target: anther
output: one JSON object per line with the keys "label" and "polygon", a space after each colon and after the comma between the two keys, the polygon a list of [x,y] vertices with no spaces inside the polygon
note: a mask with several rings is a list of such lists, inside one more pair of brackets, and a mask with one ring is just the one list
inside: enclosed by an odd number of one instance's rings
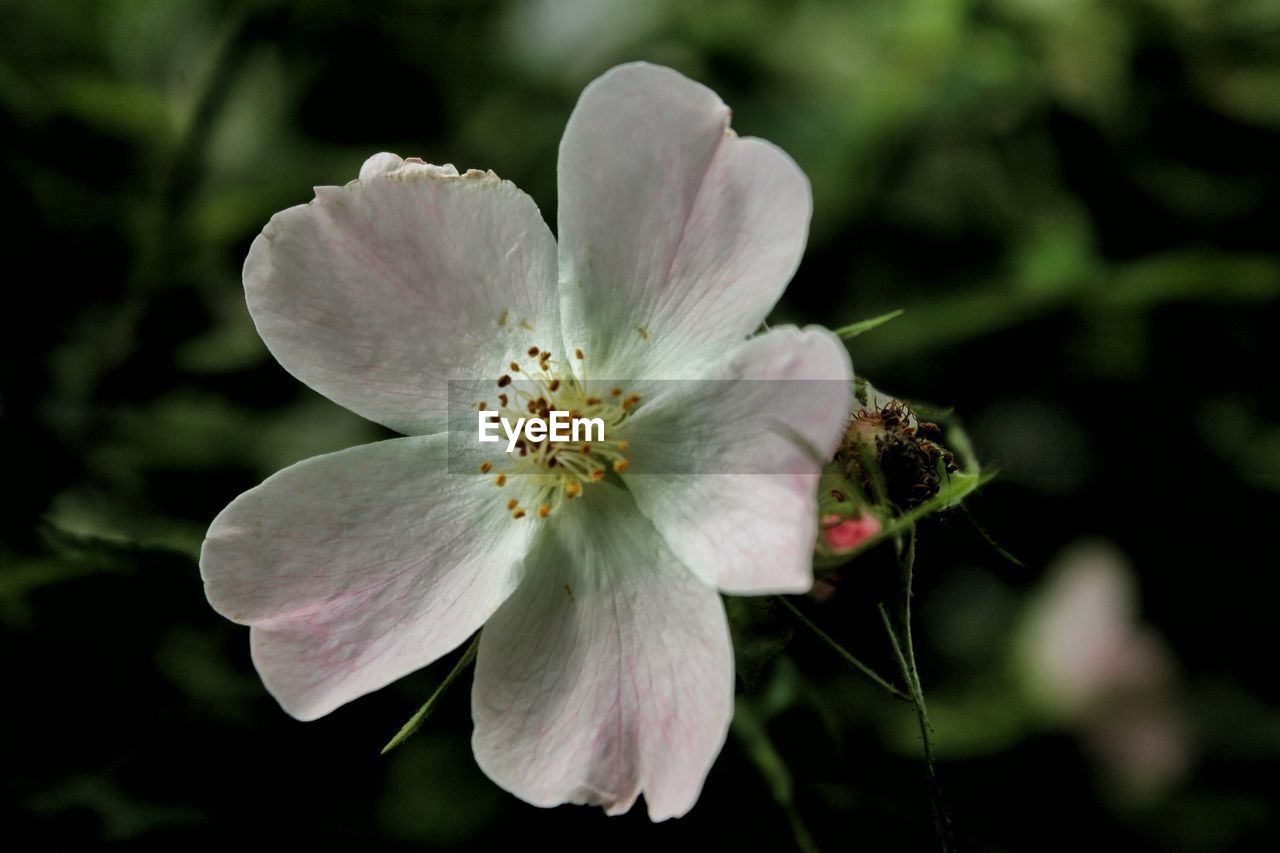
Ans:
{"label": "anther", "polygon": [[506,407],[508,404],[508,398],[506,394],[499,394],[499,400],[501,407]]}
{"label": "anther", "polygon": [[485,411],[487,408],[487,402],[483,401],[478,403],[477,407],[479,411]]}
{"label": "anther", "polygon": [[629,469],[630,465],[628,460],[619,458],[614,460],[612,467],[615,472],[619,474],[625,473]]}
{"label": "anther", "polygon": [[585,356],[581,348],[575,348],[575,357],[579,360],[583,360]]}
{"label": "anther", "polygon": [[504,374],[498,378],[497,383],[497,387],[505,387],[511,384],[512,380],[510,376]]}
{"label": "anther", "polygon": [[524,510],[516,509],[512,514],[513,519],[518,519],[523,518],[526,514]]}
{"label": "anther", "polygon": [[590,475],[592,480],[597,481],[603,479],[607,472],[603,469],[597,469],[592,471]]}
{"label": "anther", "polygon": [[534,346],[529,348],[528,353],[529,356],[534,357],[538,356],[540,353],[538,346]]}
{"label": "anther", "polygon": [[614,397],[622,396],[622,389],[618,387],[613,387],[610,391],[610,395]]}
{"label": "anther", "polygon": [[492,463],[488,461],[481,462],[480,469],[481,473],[488,474],[492,469]]}
{"label": "anther", "polygon": [[517,373],[521,372],[519,364],[513,361],[509,364],[509,368],[512,372]]}
{"label": "anther", "polygon": [[548,390],[553,392],[557,391],[560,386],[560,379],[553,379],[548,385]]}
{"label": "anther", "polygon": [[571,499],[580,495],[582,491],[582,487],[580,483],[576,481],[570,481],[565,486],[565,491],[566,499]]}
{"label": "anther", "polygon": [[515,510],[518,505],[518,500],[512,497],[507,503],[507,510]]}
{"label": "anther", "polygon": [[550,506],[547,504],[541,504],[538,509],[538,516],[541,518],[546,518],[550,513]]}
{"label": "anther", "polygon": [[495,484],[499,487],[503,487],[506,483],[507,479],[505,474],[499,473],[495,479]]}

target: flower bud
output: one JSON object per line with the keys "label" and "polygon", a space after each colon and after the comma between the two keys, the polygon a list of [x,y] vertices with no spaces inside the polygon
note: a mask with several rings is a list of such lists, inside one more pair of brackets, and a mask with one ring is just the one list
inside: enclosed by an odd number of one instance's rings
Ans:
{"label": "flower bud", "polygon": [[845,478],[860,489],[867,501],[873,504],[887,503],[899,511],[916,507],[936,495],[946,477],[958,470],[952,452],[940,444],[943,435],[937,425],[920,419],[907,403],[875,395],[852,415],[834,460]]}
{"label": "flower bud", "polygon": [[842,517],[837,514],[827,514],[821,519],[820,538],[820,547],[833,556],[851,553],[882,530],[882,526],[877,516],[867,513],[851,517]]}

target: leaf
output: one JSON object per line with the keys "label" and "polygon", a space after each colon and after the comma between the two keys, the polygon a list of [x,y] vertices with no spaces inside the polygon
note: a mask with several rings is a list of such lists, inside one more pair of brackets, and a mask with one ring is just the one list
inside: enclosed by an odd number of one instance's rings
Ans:
{"label": "leaf", "polygon": [[874,329],[896,318],[904,313],[906,309],[899,309],[882,315],[858,322],[834,330],[834,334],[843,339],[848,340]]}

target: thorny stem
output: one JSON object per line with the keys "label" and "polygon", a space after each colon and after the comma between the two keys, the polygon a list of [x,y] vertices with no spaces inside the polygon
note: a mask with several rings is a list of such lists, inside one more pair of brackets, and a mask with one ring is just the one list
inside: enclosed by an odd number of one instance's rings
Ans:
{"label": "thorny stem", "polygon": [[923,695],[916,664],[912,632],[911,601],[913,594],[913,578],[916,549],[916,532],[914,526],[907,530],[905,549],[901,540],[895,542],[902,575],[902,592],[901,613],[902,627],[905,649],[905,658],[910,668],[910,672],[904,674],[917,704],[923,707]]}
{"label": "thorny stem", "polygon": [[912,696],[897,688],[848,651],[807,617],[796,606],[783,596],[776,596],[777,600],[783,604],[800,622],[817,636],[867,679],[893,696],[903,701],[915,703]]}
{"label": "thorny stem", "polygon": [[893,651],[909,690],[916,713],[924,753],[926,777],[929,787],[935,830],[944,853],[952,853],[956,848],[949,810],[946,805],[938,778],[927,710],[915,657],[911,628],[911,604],[913,575],[916,546],[915,527],[908,531],[905,549],[898,540],[899,560],[903,583],[901,611],[903,641],[899,641],[899,636],[883,603],[878,606]]}

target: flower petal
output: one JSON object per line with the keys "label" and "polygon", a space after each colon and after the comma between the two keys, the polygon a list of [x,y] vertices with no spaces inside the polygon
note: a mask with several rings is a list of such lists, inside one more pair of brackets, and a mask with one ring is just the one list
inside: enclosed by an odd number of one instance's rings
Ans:
{"label": "flower petal", "polygon": [[525,577],[516,593],[499,609],[482,632],[473,692],[474,750],[479,765],[498,784],[530,803],[546,807],[568,802],[601,804],[611,814],[626,812],[643,790],[653,821],[681,815],[694,805],[705,777],[723,743],[733,711],[734,677],[732,649],[723,607],[715,590],[681,566],[621,489],[598,483],[580,500],[564,506],[529,559]]}
{"label": "flower petal", "polygon": [[311,720],[436,660],[469,637],[515,588],[516,569],[528,550],[531,527],[512,521],[489,478],[446,473],[444,435],[388,440],[306,460],[283,470],[233,501],[213,522],[202,549],[200,565],[209,600],[216,610],[234,621],[252,625],[252,653],[264,683],[291,715]]}
{"label": "flower petal", "polygon": [[632,465],[624,479],[641,509],[684,563],[726,592],[741,594],[802,593],[812,585],[812,555],[817,529],[817,489],[820,472],[833,453],[849,415],[852,398],[852,373],[846,347],[828,330],[779,327],[738,347],[716,381],[677,383],[680,395],[638,410],[628,429]]}
{"label": "flower petal", "polygon": [[786,154],[766,141],[739,138],[728,129],[730,111],[711,90],[667,68],[640,63],[617,67],[586,87],[570,119],[560,146],[558,173],[561,293],[567,350],[584,348],[593,375],[614,378],[676,378],[685,375],[696,353],[717,352],[754,332],[783,292],[803,253],[812,206],[809,181]]}
{"label": "flower petal", "polygon": [[263,340],[286,370],[325,396],[369,419],[410,435],[444,431],[448,379],[496,378],[514,353],[558,339],[555,241],[532,200],[510,183],[474,170],[460,176],[452,166],[437,167],[380,153],[365,163],[360,179],[341,187],[317,187],[315,201],[277,213],[252,245],[243,271],[248,306]]}

